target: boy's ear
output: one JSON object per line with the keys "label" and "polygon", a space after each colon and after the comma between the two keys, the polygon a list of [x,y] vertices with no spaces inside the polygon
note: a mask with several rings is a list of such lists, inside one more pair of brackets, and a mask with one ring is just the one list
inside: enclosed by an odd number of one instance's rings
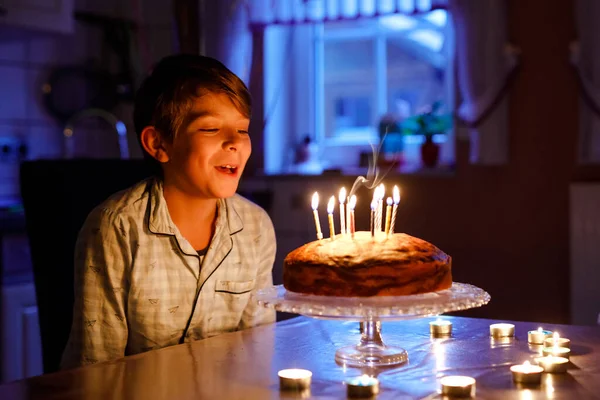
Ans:
{"label": "boy's ear", "polygon": [[153,126],[149,126],[144,128],[140,136],[140,141],[145,151],[158,161],[162,163],[165,163],[169,161],[169,156],[162,135]]}

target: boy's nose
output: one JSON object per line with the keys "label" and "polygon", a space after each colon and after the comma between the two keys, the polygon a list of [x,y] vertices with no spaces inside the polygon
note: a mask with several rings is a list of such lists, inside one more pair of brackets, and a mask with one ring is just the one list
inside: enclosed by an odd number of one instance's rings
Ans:
{"label": "boy's nose", "polygon": [[234,134],[229,135],[226,139],[223,144],[224,149],[230,151],[237,151],[240,142],[240,138],[239,135],[238,135],[234,133]]}

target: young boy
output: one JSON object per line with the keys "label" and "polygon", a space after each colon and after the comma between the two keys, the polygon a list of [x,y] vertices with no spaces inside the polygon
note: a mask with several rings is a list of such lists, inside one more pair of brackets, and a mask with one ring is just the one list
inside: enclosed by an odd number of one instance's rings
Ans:
{"label": "young boy", "polygon": [[147,158],[159,165],[159,174],[111,197],[91,212],[79,234],[75,254],[75,300],[72,330],[62,359],[63,368],[95,363],[272,322],[276,319],[274,311],[259,307],[253,297],[257,289],[272,286],[272,268],[275,256],[275,236],[272,222],[264,210],[235,193],[242,173],[251,152],[248,130],[251,108],[250,95],[244,83],[221,63],[208,57],[189,55],[177,55],[162,59],[141,87],[135,99],[134,122],[139,141]]}

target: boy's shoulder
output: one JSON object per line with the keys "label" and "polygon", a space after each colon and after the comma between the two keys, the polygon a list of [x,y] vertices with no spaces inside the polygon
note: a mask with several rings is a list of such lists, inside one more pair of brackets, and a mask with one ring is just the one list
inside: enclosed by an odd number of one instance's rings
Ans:
{"label": "boy's shoulder", "polygon": [[233,208],[238,215],[244,220],[253,219],[260,219],[258,220],[270,219],[267,212],[260,206],[248,199],[239,194],[234,195],[226,200]]}
{"label": "boy's shoulder", "polygon": [[149,187],[154,183],[154,178],[147,178],[126,189],[122,190],[111,195],[94,209],[95,212],[101,211],[113,214],[118,214],[136,212],[136,211],[145,212],[147,202],[142,201],[148,198],[149,194]]}

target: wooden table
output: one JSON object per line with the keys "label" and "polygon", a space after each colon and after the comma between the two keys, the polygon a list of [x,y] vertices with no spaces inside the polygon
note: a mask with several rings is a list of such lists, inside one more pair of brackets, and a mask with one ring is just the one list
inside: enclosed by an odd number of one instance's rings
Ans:
{"label": "wooden table", "polygon": [[[184,344],[78,369],[37,377],[0,386],[0,399],[276,399],[299,398],[298,394],[279,392],[277,371],[286,368],[304,368],[313,371],[311,397],[317,399],[346,399],[344,380],[362,374],[362,370],[338,366],[334,360],[335,350],[341,346],[355,344],[359,338],[358,323],[325,321],[300,317],[273,325],[226,334],[189,344]],[[545,374],[541,387],[519,388],[512,382],[509,366],[533,359],[537,353],[527,344],[527,331],[538,328],[538,323],[516,322],[516,339],[503,344],[489,338],[489,324],[499,321],[453,317],[449,317],[453,323],[453,337],[449,339],[431,339],[428,328],[429,318],[408,321],[383,323],[383,335],[385,343],[404,347],[409,353],[409,364],[374,372],[380,381],[381,391],[377,399],[434,399],[442,397],[438,394],[440,378],[447,375],[468,375],[477,379],[477,399],[600,399],[600,328],[543,324],[546,329],[556,330],[563,336],[571,339],[573,354],[569,373],[561,375]]]}

